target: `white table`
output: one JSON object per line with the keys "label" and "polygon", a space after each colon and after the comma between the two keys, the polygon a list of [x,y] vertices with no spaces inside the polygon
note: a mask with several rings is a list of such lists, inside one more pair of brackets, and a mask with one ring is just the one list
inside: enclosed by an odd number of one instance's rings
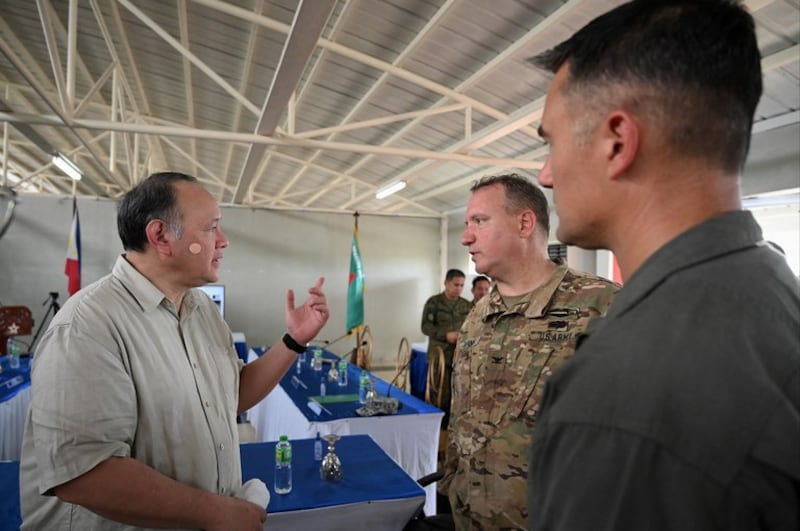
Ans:
{"label": "white table", "polygon": [[0,403],[0,461],[20,461],[22,440],[26,416],[31,399],[31,388],[29,383],[26,388],[20,391],[12,398],[6,401]]}
{"label": "white table", "polygon": [[[332,433],[340,435],[367,434],[414,479],[418,479],[437,470],[437,456],[441,423],[443,412],[437,409],[431,412],[408,415],[361,417],[356,416],[329,421],[315,417],[310,411],[301,411],[279,384],[265,399],[248,411],[248,419],[255,428],[257,441],[276,441],[282,435],[288,435],[290,439],[315,438],[318,431],[321,435]],[[436,496],[435,483],[426,487],[425,514],[436,514]],[[405,402],[419,403],[418,399],[393,388],[391,394]]]}
{"label": "white table", "polygon": [[0,383],[4,391],[0,397],[0,461],[4,460],[15,461],[20,459],[23,432],[26,418],[32,395],[30,379],[30,357],[21,359],[21,368],[17,370],[9,369],[7,356],[2,356],[0,360],[0,366],[4,370],[0,375]]}

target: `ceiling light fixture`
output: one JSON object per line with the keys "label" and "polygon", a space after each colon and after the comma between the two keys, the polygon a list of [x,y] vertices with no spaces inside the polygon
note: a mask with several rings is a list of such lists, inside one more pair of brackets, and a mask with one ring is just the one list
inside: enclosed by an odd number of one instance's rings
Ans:
{"label": "ceiling light fixture", "polygon": [[375,195],[376,199],[382,199],[387,197],[405,188],[407,184],[406,181],[400,180],[389,184],[381,188],[377,191]]}
{"label": "ceiling light fixture", "polygon": [[79,167],[65,156],[57,152],[52,155],[52,163],[68,176],[74,180],[77,181],[81,180],[82,176],[82,172]]}

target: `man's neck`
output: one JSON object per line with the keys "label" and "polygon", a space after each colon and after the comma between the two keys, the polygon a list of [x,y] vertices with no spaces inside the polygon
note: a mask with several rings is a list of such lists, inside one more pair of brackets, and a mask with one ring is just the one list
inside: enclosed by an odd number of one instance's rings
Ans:
{"label": "man's neck", "polygon": [[[630,204],[637,206],[628,209],[627,215],[620,217],[608,245],[619,263],[621,275],[624,280],[629,279],[653,253],[689,229],[721,214],[742,209],[737,176],[706,175],[682,182],[674,181]],[[629,229],[637,226],[636,230]]]}
{"label": "man's neck", "polygon": [[503,296],[513,297],[529,293],[548,281],[557,267],[548,257],[531,257],[521,262],[520,266],[510,272],[502,278],[496,278],[496,290]]}
{"label": "man's neck", "polygon": [[169,281],[170,276],[169,272],[163,270],[156,257],[151,256],[146,253],[134,252],[129,251],[124,254],[125,259],[141,274],[146,278],[168,298],[172,302],[176,310],[180,314],[182,300],[187,290],[184,288],[177,287]]}

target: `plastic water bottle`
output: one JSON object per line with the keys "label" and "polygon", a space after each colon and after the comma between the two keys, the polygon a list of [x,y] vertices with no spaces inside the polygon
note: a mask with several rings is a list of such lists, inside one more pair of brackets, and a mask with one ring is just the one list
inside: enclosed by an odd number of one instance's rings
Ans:
{"label": "plastic water bottle", "polygon": [[18,369],[20,366],[20,356],[22,353],[22,347],[12,336],[7,339],[6,351],[8,355],[9,365],[10,369]]}
{"label": "plastic water bottle", "polygon": [[321,371],[323,363],[322,362],[322,350],[316,347],[313,354],[312,365],[313,370],[317,371]]}
{"label": "plastic water bottle", "polygon": [[292,457],[292,448],[287,435],[281,435],[275,449],[275,463],[274,490],[276,494],[287,494],[291,492],[292,488],[292,467],[291,463]]}
{"label": "plastic water bottle", "polygon": [[320,396],[326,396],[326,390],[325,377],[323,376],[320,380]]}
{"label": "plastic water bottle", "polygon": [[322,461],[322,442],[319,431],[318,431],[316,435],[316,439],[314,443],[314,461]]}
{"label": "plastic water bottle", "polygon": [[340,360],[338,364],[338,376],[337,383],[338,381],[338,386],[343,387],[347,386],[348,382],[347,365],[348,365],[346,360]]}
{"label": "plastic water bottle", "polygon": [[370,382],[369,375],[366,370],[362,370],[359,379],[359,402],[362,404],[366,404],[367,400],[367,393],[370,386]]}

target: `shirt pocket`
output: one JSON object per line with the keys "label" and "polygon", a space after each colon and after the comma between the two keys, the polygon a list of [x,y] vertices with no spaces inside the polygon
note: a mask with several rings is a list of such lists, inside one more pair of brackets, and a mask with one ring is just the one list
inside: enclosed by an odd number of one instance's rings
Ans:
{"label": "shirt pocket", "polygon": [[526,419],[533,423],[537,412],[544,386],[550,374],[548,363],[555,349],[549,344],[539,344],[536,349],[526,345],[521,348],[513,362],[506,363],[504,367],[496,372],[494,385],[497,390],[495,405],[489,417],[489,421],[496,426],[508,421],[516,420],[521,418]]}
{"label": "shirt pocket", "polygon": [[208,347],[208,352],[209,356],[213,361],[214,366],[216,370],[216,374],[212,381],[216,380],[218,387],[218,391],[225,399],[227,407],[238,404],[238,378],[237,374],[239,370],[238,357],[232,354],[227,346],[210,344]]}

